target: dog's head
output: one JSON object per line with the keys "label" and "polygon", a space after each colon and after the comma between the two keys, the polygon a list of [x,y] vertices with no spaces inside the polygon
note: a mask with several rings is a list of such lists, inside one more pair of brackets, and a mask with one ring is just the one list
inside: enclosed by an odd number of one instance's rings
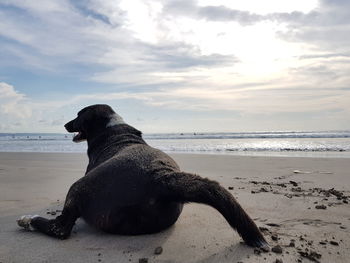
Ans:
{"label": "dog's head", "polygon": [[74,132],[78,134],[73,137],[73,142],[79,142],[84,141],[97,135],[104,130],[109,127],[124,123],[123,119],[117,114],[114,111],[110,106],[101,104],[92,105],[85,108],[78,112],[78,116],[74,119],[64,125],[68,132]]}

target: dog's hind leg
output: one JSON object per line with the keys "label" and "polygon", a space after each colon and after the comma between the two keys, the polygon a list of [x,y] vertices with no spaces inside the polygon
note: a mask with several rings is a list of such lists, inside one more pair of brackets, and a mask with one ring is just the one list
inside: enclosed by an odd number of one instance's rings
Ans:
{"label": "dog's hind leg", "polygon": [[75,223],[75,222],[80,215],[79,208],[77,201],[74,197],[74,191],[70,190],[67,196],[63,210],[61,215],[53,219],[48,219],[38,216],[34,216],[26,215],[21,217],[17,222],[19,226],[23,227],[28,230],[35,230],[60,239],[64,239],[68,238]]}
{"label": "dog's hind leg", "polygon": [[156,178],[157,183],[160,188],[159,190],[164,196],[180,202],[194,202],[206,204],[211,206],[218,210],[225,218],[232,227],[237,230],[237,231],[247,244],[253,247],[268,248],[268,244],[256,225],[231,194],[216,182],[193,174],[182,172],[173,172],[171,173],[162,175]]}

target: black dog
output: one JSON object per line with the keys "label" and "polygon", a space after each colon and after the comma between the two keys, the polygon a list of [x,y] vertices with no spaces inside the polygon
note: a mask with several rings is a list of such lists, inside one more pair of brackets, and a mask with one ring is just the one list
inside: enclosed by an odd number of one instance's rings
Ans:
{"label": "black dog", "polygon": [[68,237],[77,218],[81,217],[90,224],[106,232],[127,235],[135,235],[155,233],[163,230],[174,224],[180,215],[185,202],[196,202],[210,205],[219,211],[233,228],[237,230],[247,244],[254,247],[268,247],[267,243],[255,224],[230,193],[214,181],[192,174],[181,171],[173,159],[161,151],[151,147],[142,139],[141,132],[123,122],[122,118],[118,115],[107,105],[92,105],[80,111],[77,118],[69,122],[65,126],[68,132],[79,132],[72,140],[76,142],[87,140],[89,162],[85,175],[71,186],[66,198],[62,214],[55,219],[50,220],[37,216],[24,216],[18,221],[18,225],[28,228],[33,228],[48,235],[63,239]]}

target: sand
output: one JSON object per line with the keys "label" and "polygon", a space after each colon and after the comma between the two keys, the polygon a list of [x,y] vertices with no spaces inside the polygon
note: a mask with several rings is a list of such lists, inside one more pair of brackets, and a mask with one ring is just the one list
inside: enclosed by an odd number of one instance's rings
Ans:
{"label": "sand", "polygon": [[350,254],[350,204],[350,159],[253,157],[213,155],[172,154],[173,158],[178,162],[183,170],[196,173],[218,181],[233,194],[261,228],[270,244],[274,251],[266,253],[247,247],[236,232],[232,230],[222,216],[214,209],[205,205],[193,204],[187,205],[175,226],[159,234],[131,237],[106,234],[88,226],[82,220],[78,220],[70,238],[62,241],[37,233],[25,231],[17,226],[16,219],[22,214],[37,214],[53,218],[60,213],[66,192],[71,184],[84,174],[87,161],[85,154],[7,153],[0,153],[0,262],[157,262],[275,262],[280,259],[284,262],[325,262],[349,262]]}

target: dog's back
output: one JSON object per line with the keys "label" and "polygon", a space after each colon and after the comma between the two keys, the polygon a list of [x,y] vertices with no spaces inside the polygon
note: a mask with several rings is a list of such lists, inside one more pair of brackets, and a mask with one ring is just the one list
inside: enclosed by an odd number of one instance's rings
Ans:
{"label": "dog's back", "polygon": [[183,202],[179,200],[169,200],[160,189],[158,183],[162,177],[171,172],[181,172],[173,159],[166,154],[145,144],[136,143],[127,145],[92,169],[80,180],[84,181],[84,186],[89,189],[91,194],[88,193],[84,194],[84,204],[82,216],[87,222],[99,228],[108,232],[122,234],[144,234],[157,232],[175,223],[182,210]]}

